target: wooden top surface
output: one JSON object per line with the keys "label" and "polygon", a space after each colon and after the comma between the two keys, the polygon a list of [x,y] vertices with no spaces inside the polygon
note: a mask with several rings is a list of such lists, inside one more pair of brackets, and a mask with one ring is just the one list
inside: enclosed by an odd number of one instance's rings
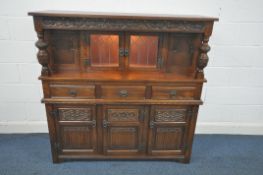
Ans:
{"label": "wooden top surface", "polygon": [[34,16],[38,16],[59,17],[70,17],[91,18],[100,18],[121,19],[142,19],[157,20],[174,20],[193,21],[218,21],[218,18],[214,17],[203,16],[195,15],[184,15],[164,14],[153,14],[133,13],[123,13],[103,12],[92,12],[72,11],[62,11],[46,10],[48,11],[43,11],[29,12],[28,15]]}
{"label": "wooden top surface", "polygon": [[49,80],[60,81],[58,80],[66,81],[64,80],[73,81],[101,81],[106,82],[104,81],[119,82],[141,82],[145,83],[149,82],[168,82],[172,83],[183,82],[191,82],[202,83],[207,81],[204,79],[193,79],[193,78],[181,75],[177,75],[169,73],[151,72],[128,72],[112,71],[108,71],[102,72],[104,71],[100,72],[78,73],[69,73],[71,72],[65,73],[59,73],[51,74],[53,75],[47,77],[43,76],[44,77],[40,76],[39,79],[44,80]]}

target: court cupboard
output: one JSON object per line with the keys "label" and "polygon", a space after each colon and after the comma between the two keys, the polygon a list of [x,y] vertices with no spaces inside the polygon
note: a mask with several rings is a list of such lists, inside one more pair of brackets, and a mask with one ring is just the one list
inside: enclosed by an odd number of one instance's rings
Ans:
{"label": "court cupboard", "polygon": [[38,39],[35,45],[38,49],[37,58],[42,67],[41,76],[38,78],[42,81],[44,97],[41,101],[45,104],[51,144],[53,161],[55,163],[71,159],[170,159],[186,163],[190,161],[192,145],[199,105],[203,103],[200,98],[203,84],[206,80],[203,71],[208,62],[207,53],[210,49],[208,42],[211,35],[214,21],[218,18],[195,16],[177,16],[171,15],[96,13],[55,11],[41,11],[39,12],[30,12],[34,20],[34,24]]}

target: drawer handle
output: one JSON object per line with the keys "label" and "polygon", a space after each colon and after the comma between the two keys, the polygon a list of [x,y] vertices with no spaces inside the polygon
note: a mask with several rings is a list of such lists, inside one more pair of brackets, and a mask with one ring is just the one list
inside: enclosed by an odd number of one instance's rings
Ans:
{"label": "drawer handle", "polygon": [[120,90],[119,92],[119,96],[122,97],[127,97],[128,95],[128,91],[126,90]]}
{"label": "drawer handle", "polygon": [[174,98],[175,97],[177,93],[176,90],[171,90],[170,93],[170,98]]}
{"label": "drawer handle", "polygon": [[68,92],[70,96],[74,96],[73,97],[77,96],[77,91],[72,89],[70,90],[68,91],[70,92]]}

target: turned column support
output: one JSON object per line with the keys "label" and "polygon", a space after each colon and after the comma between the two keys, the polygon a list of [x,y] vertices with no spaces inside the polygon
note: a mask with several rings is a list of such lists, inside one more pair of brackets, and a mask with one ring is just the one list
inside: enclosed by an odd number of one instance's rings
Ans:
{"label": "turned column support", "polygon": [[200,54],[197,63],[196,76],[195,78],[199,79],[203,79],[204,77],[204,69],[207,65],[209,60],[209,58],[207,54],[210,50],[210,46],[208,45],[209,39],[212,33],[213,25],[213,23],[211,22],[207,22],[206,24],[205,31],[204,31],[201,45],[199,49],[200,49]]}
{"label": "turned column support", "polygon": [[197,67],[197,71],[196,78],[204,78],[204,69],[207,65],[209,60],[209,58],[207,54],[210,50],[210,46],[208,45],[209,37],[208,35],[204,35],[200,49],[200,55],[198,59]]}
{"label": "turned column support", "polygon": [[38,62],[42,65],[41,75],[43,76],[47,76],[50,75],[50,71],[48,65],[49,59],[49,55],[47,49],[48,45],[47,42],[44,41],[44,31],[41,25],[41,18],[37,17],[34,17],[35,27],[35,31],[36,29],[38,39],[35,44],[35,46],[39,49],[37,55]]}

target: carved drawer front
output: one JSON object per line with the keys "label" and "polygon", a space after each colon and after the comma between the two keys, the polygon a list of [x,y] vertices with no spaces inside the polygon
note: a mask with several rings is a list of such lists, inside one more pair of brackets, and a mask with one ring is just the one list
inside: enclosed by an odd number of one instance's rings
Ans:
{"label": "carved drawer front", "polygon": [[104,153],[110,155],[132,155],[143,154],[146,148],[145,147],[146,143],[144,130],[143,128],[145,124],[145,112],[144,107],[136,106],[115,106],[109,105],[111,106],[104,106],[103,113],[103,125],[104,131],[103,129],[104,135]]}
{"label": "carved drawer front", "polygon": [[180,87],[166,86],[152,86],[152,99],[173,99],[178,100],[182,99],[185,100],[189,100],[194,99],[196,88],[197,87],[191,86]]}
{"label": "carved drawer front", "polygon": [[70,85],[56,84],[52,84],[50,85],[50,89],[51,97],[54,98],[91,98],[91,99],[95,98],[95,86],[93,85]]}
{"label": "carved drawer front", "polygon": [[61,106],[54,109],[56,114],[52,114],[56,116],[57,137],[57,141],[56,146],[60,155],[66,156],[70,156],[71,154],[80,155],[84,155],[95,154],[97,150],[97,133],[96,128],[97,124],[96,117],[95,106],[85,106],[81,107],[69,106],[64,106],[66,107]]}
{"label": "carved drawer front", "polygon": [[106,85],[107,86],[102,86],[102,98],[108,99],[106,98],[119,99],[144,99],[145,97],[145,86],[128,86],[130,85],[124,86]]}

